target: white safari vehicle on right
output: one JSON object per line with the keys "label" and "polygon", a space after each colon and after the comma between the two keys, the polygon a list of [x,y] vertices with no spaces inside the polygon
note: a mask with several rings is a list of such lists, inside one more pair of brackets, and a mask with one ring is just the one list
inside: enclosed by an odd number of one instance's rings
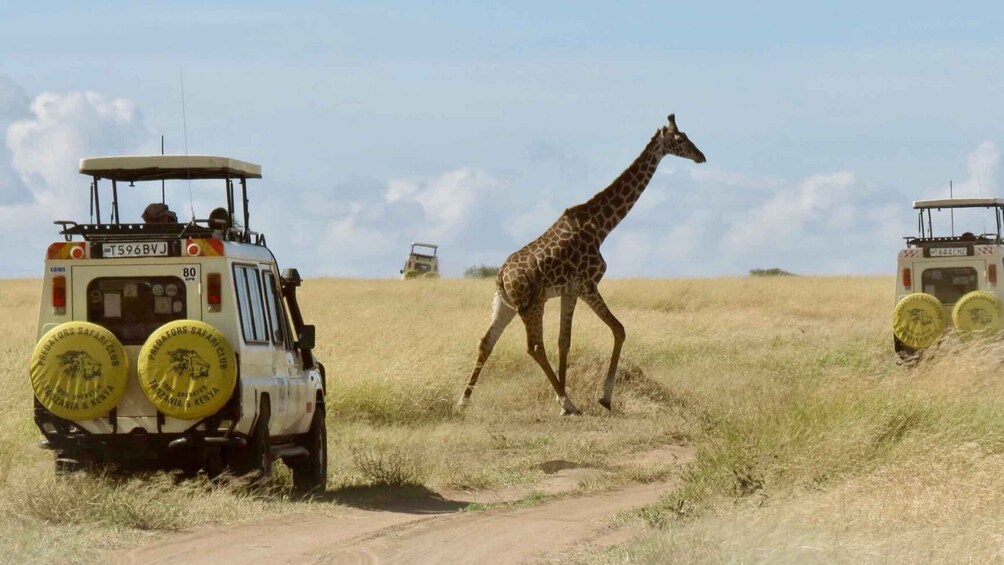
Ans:
{"label": "white safari vehicle on right", "polygon": [[[918,211],[918,235],[906,238],[906,247],[898,253],[895,305],[893,316],[894,348],[901,355],[910,355],[935,343],[950,327],[964,338],[977,334],[994,334],[1002,329],[1004,291],[997,280],[1003,268],[1004,244],[1000,232],[1004,221],[1004,200],[993,198],[951,198],[914,202],[914,209]],[[955,236],[956,212],[970,220],[964,223],[970,230],[974,213],[983,230],[965,231]],[[935,225],[947,232],[951,235],[935,235]],[[932,211],[940,214],[932,217]]]}

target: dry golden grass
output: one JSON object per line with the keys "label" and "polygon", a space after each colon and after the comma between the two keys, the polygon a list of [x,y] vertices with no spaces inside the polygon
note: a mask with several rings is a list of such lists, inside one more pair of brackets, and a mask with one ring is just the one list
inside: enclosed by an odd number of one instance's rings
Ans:
{"label": "dry golden grass", "polygon": [[[612,414],[595,403],[611,347],[610,331],[584,306],[576,311],[569,378],[571,395],[586,415],[563,418],[539,367],[526,355],[524,331],[518,320],[507,330],[487,365],[467,411],[457,414],[453,405],[466,380],[488,320],[493,284],[482,280],[308,280],[301,294],[305,316],[318,327],[318,353],[328,368],[330,491],[418,483],[431,488],[495,488],[539,482],[549,461],[562,460],[599,466],[615,464],[630,453],[687,439],[699,455],[680,490],[634,518],[646,525],[644,537],[616,551],[576,554],[571,561],[618,562],[758,561],[965,560],[967,555],[995,558],[1000,547],[1000,473],[1004,446],[999,345],[949,343],[914,367],[898,365],[890,344],[891,278],[786,277],[694,280],[610,280],[601,288],[628,331]],[[178,488],[159,478],[142,484],[93,479],[61,485],[51,478],[51,455],[37,449],[25,365],[33,343],[38,281],[0,282],[0,311],[9,323],[0,328],[0,382],[10,393],[0,417],[0,552],[24,560],[89,561],[105,546],[122,544],[144,528],[160,531],[303,510],[330,511],[331,503],[290,502],[281,487],[265,495],[195,482]],[[97,502],[81,510],[58,496],[73,487],[92,494]],[[556,359],[557,303],[549,308],[546,328],[548,353]],[[606,485],[644,476],[636,470],[603,477]],[[163,501],[164,512],[151,512],[135,499]]]}

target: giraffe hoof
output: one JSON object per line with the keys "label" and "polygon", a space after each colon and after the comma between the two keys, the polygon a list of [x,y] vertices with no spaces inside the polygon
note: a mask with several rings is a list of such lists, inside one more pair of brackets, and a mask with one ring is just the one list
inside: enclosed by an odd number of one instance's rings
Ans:
{"label": "giraffe hoof", "polygon": [[602,398],[598,400],[598,403],[608,410],[608,411],[612,410],[611,406],[611,402],[608,400]]}
{"label": "giraffe hoof", "polygon": [[582,411],[576,408],[571,410],[562,409],[561,414],[562,416],[577,415],[582,415]]}

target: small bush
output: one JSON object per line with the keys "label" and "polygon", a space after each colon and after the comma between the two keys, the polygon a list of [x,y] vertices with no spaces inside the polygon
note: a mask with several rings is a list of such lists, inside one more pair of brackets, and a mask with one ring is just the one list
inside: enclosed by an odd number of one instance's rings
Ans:
{"label": "small bush", "polygon": [[393,448],[388,450],[371,447],[356,446],[351,448],[351,452],[354,464],[366,480],[373,486],[400,486],[421,485],[421,465],[413,455],[399,448]]}
{"label": "small bush", "polygon": [[479,266],[471,266],[466,269],[464,273],[464,278],[474,278],[487,279],[494,278],[498,275],[499,267],[491,266],[481,265]]}
{"label": "small bush", "polygon": [[187,525],[186,501],[194,494],[174,486],[172,478],[165,474],[134,478],[126,481],[118,481],[103,475],[91,476],[84,473],[76,473],[70,476],[30,484],[15,495],[16,509],[25,516],[39,519],[52,524],[80,524],[92,522],[144,530],[180,530]]}
{"label": "small bush", "polygon": [[795,276],[794,273],[789,272],[779,268],[771,268],[767,269],[754,269],[750,270],[750,276],[757,277],[791,276]]}

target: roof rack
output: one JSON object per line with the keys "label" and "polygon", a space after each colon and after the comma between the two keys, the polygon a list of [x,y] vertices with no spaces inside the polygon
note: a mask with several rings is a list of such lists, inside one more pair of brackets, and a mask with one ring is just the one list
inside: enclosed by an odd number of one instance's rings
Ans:
{"label": "roof rack", "polygon": [[[93,240],[113,238],[176,237],[217,234],[226,240],[265,245],[263,235],[249,229],[249,206],[247,194],[247,178],[261,179],[261,166],[227,157],[204,155],[141,155],[137,156],[115,156],[84,158],[79,161],[79,173],[90,176],[91,224],[80,224],[70,221],[54,222],[63,227],[61,234],[69,241],[75,234]],[[122,223],[120,219],[117,182],[153,181],[218,179],[225,181],[226,206],[225,227],[215,226],[212,214],[209,220],[193,220],[186,224],[138,224]],[[102,217],[99,184],[102,179],[111,180],[111,210],[106,223]],[[243,225],[239,228],[233,227],[238,217],[236,211],[238,202],[243,204]],[[240,195],[236,194],[236,183],[240,184]],[[202,222],[207,225],[199,225],[195,222]]]}
{"label": "roof rack", "polygon": [[261,178],[261,169],[259,165],[225,157],[202,155],[146,155],[142,156],[120,156],[85,158],[79,161],[79,172],[86,175],[115,181],[128,182],[158,180],[188,180],[236,178]]}
{"label": "roof rack", "polygon": [[[982,244],[1002,244],[1002,225],[1004,225],[1004,199],[992,198],[949,198],[947,199],[921,200],[913,202],[913,208],[918,211],[918,230],[919,236],[908,236],[904,238],[908,245],[935,244],[950,242],[974,242]],[[995,217],[996,231],[992,233],[975,234],[966,232],[959,236],[939,237],[934,236],[932,216],[932,210],[952,209],[983,208],[992,209]],[[927,217],[925,227],[925,212]]]}

